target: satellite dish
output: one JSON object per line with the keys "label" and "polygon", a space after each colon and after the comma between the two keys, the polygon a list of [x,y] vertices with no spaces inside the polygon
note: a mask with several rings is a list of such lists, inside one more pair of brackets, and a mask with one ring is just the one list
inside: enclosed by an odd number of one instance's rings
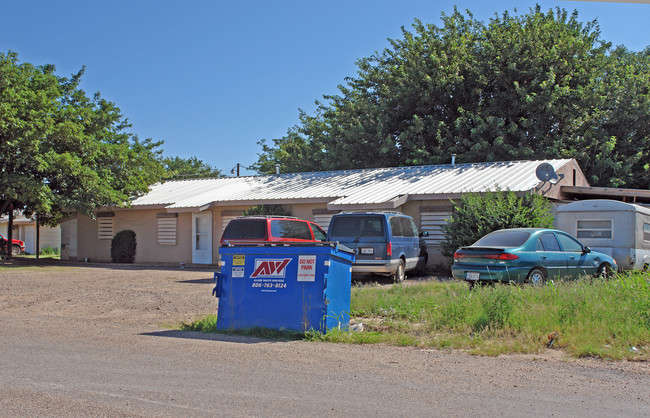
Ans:
{"label": "satellite dish", "polygon": [[539,180],[543,182],[550,182],[552,185],[558,182],[560,178],[555,171],[552,165],[548,163],[541,163],[536,170],[536,175]]}

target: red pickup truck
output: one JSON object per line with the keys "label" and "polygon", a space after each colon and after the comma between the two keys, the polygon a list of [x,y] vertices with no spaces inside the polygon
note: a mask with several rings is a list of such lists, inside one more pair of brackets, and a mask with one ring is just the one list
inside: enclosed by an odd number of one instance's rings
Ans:
{"label": "red pickup truck", "polygon": [[[25,245],[23,241],[15,239],[12,239],[12,244],[11,248],[12,252],[12,255],[18,255],[25,250]],[[0,253],[6,253],[6,248],[7,238],[2,234],[0,234]]]}

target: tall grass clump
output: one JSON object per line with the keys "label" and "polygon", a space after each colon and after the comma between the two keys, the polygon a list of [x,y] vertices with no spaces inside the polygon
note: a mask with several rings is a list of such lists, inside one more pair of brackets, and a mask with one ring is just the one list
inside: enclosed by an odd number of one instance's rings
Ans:
{"label": "tall grass clump", "polygon": [[190,323],[182,322],[179,327],[181,330],[188,331],[211,332],[216,332],[217,314],[208,314],[201,318]]}
{"label": "tall grass clump", "polygon": [[397,335],[405,333],[417,337],[416,346],[464,348],[479,354],[497,354],[509,352],[535,353],[549,346],[563,349],[573,355],[618,359],[627,358],[649,358],[650,346],[650,302],[649,277],[646,273],[621,274],[610,280],[589,278],[572,281],[551,282],[543,287],[509,285],[486,286],[470,290],[464,283],[435,283],[405,287],[394,285],[392,289],[372,288],[353,289],[352,316],[356,321],[365,322],[367,331],[382,333],[381,341],[389,343],[398,339]]}

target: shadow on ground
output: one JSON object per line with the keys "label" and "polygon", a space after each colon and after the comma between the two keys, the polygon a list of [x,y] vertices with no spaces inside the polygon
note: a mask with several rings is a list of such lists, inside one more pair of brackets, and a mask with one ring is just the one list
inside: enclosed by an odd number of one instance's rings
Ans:
{"label": "shadow on ground", "polygon": [[138,334],[143,336],[160,337],[184,339],[203,340],[238,343],[243,344],[271,343],[286,342],[293,340],[269,339],[265,339],[257,337],[235,335],[212,333],[207,333],[195,331],[169,330],[156,332],[144,333]]}
{"label": "shadow on ground", "polygon": [[214,279],[212,278],[207,278],[205,279],[200,279],[184,280],[176,281],[176,283],[193,284],[214,284]]}

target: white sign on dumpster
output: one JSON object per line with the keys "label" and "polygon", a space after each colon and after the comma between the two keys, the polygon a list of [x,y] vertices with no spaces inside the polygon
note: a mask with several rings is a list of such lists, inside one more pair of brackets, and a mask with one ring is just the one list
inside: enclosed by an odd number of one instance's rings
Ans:
{"label": "white sign on dumpster", "polygon": [[299,255],[297,282],[315,282],[316,264],[316,255]]}

